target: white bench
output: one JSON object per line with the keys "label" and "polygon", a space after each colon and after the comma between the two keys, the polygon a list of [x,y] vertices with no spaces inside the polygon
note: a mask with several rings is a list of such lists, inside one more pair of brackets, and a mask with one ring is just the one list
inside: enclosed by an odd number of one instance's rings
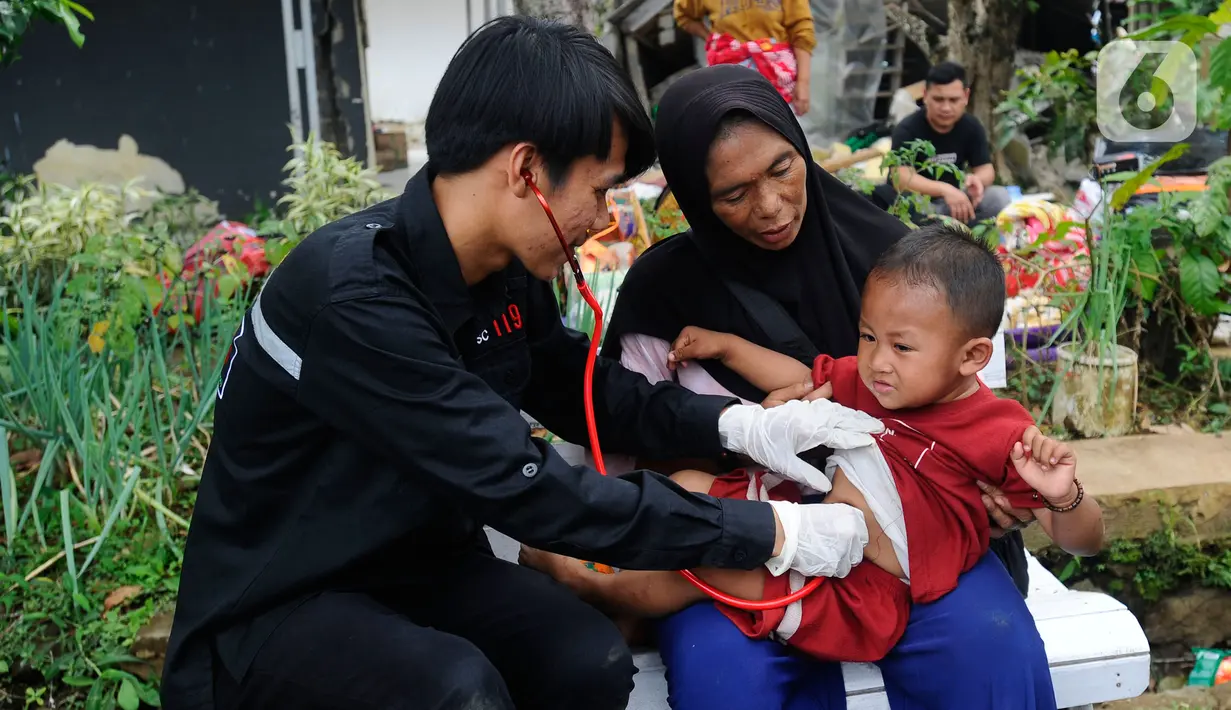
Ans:
{"label": "white bench", "polygon": [[[1150,655],[1148,642],[1137,620],[1125,606],[1107,595],[1069,590],[1033,558],[1029,557],[1030,589],[1026,603],[1035,620],[1048,654],[1058,708],[1086,708],[1092,704],[1135,697],[1146,690],[1150,676]],[[662,710],[666,708],[667,687],[661,658],[655,650],[640,650],[635,656],[638,671],[628,710]],[[871,664],[843,663],[849,710],[888,710],[889,706],[879,669]],[[500,558],[516,561],[518,544],[489,528],[493,549]]]}

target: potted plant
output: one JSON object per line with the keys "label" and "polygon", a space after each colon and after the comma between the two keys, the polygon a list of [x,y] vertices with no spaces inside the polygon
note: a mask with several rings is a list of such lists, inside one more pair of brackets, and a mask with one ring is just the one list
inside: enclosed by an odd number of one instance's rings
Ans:
{"label": "potted plant", "polygon": [[1104,183],[1125,179],[1108,199],[1103,199],[1103,234],[1090,244],[1088,280],[1082,290],[1065,295],[1073,299],[1062,332],[1073,333],[1073,339],[1056,347],[1058,375],[1051,403],[1052,425],[1068,428],[1086,437],[1118,436],[1130,433],[1135,426],[1138,389],[1138,352],[1121,343],[1121,324],[1128,304],[1151,288],[1150,275],[1159,273],[1158,260],[1151,241],[1154,220],[1148,211],[1123,213],[1122,209],[1131,196],[1150,179],[1159,166],[1179,156],[1187,147],[1181,143],[1133,176],[1109,175]]}

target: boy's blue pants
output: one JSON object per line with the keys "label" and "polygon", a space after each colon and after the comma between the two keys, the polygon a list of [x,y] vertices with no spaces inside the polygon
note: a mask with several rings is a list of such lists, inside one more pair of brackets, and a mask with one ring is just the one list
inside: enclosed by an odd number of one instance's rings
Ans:
{"label": "boy's blue pants", "polygon": [[[1046,653],[1032,617],[1002,563],[991,552],[960,579],[958,588],[934,603],[914,605],[905,635],[891,654],[879,663],[892,710],[1056,710],[1056,705]],[[673,710],[841,710],[847,707],[841,665],[814,660],[774,641],[748,639],[711,603],[699,603],[660,622],[659,643],[666,670]]]}

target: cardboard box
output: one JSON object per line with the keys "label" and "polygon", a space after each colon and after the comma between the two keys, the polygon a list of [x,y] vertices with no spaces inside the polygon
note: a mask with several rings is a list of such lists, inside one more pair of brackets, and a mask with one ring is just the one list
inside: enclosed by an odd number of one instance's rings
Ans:
{"label": "cardboard box", "polygon": [[376,161],[381,171],[389,171],[408,167],[408,137],[404,128],[394,126],[377,124],[374,128],[373,136]]}

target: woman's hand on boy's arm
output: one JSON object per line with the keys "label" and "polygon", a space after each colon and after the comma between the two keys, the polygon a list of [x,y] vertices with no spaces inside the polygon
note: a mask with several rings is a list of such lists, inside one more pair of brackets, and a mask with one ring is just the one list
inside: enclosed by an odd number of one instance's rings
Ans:
{"label": "woman's hand on boy's arm", "polygon": [[1011,505],[1003,492],[997,487],[982,481],[975,481],[982,492],[982,500],[989,514],[989,519],[992,525],[991,534],[992,538],[998,538],[1010,532],[1024,529],[1036,520],[1035,510],[1025,508],[1015,508]]}
{"label": "woman's hand on boy's arm", "polygon": [[[1010,453],[1010,461],[1025,483],[1045,497],[1058,508],[1071,503],[1071,497],[1067,502],[1048,498],[1048,489],[1063,499],[1070,490],[1075,490],[1075,461],[1068,446],[1044,436],[1038,428],[1032,426],[1024,432],[1021,441],[1015,443]],[[1023,529],[1041,516],[1035,515],[1044,511],[1025,508],[1015,508],[1001,489],[985,481],[977,481],[992,527],[992,537],[999,537],[1009,532]],[[1064,467],[1054,471],[1051,462],[1053,458],[1057,458],[1057,464],[1064,463]],[[1042,469],[1045,462],[1049,470]]]}

